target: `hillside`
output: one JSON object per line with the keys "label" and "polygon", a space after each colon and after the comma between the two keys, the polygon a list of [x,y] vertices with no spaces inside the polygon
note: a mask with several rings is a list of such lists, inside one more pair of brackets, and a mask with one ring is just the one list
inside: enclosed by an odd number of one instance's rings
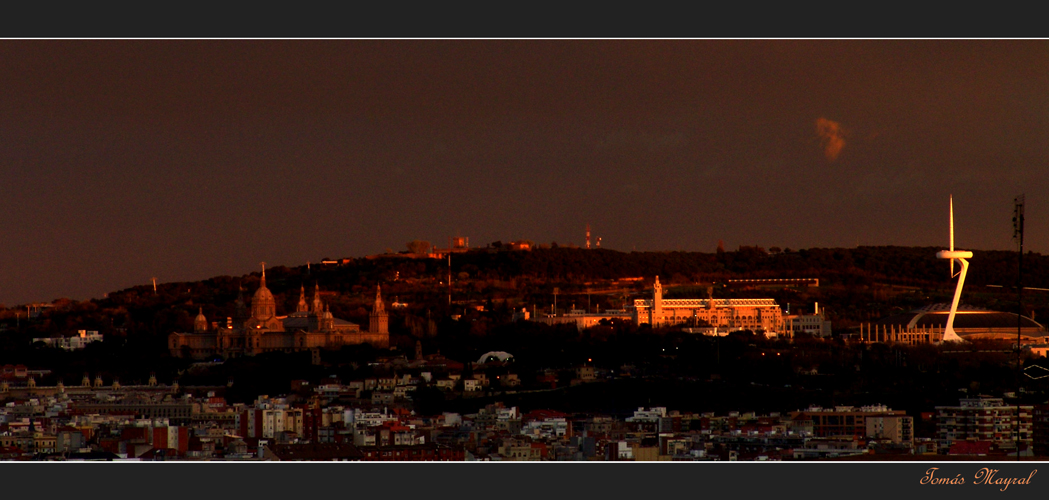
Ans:
{"label": "hillside", "polygon": [[[711,253],[687,252],[620,252],[606,249],[550,248],[527,251],[496,251],[489,248],[453,255],[451,260],[452,300],[457,305],[475,303],[493,306],[550,308],[555,286],[560,290],[559,307],[585,307],[589,288],[591,307],[617,308],[630,298],[643,296],[657,274],[669,292],[687,295],[705,290],[704,286],[741,278],[818,278],[822,286],[802,292],[730,290],[715,286],[716,296],[772,295],[780,301],[802,304],[820,300],[840,321],[861,321],[881,313],[883,308],[907,307],[909,301],[925,302],[948,297],[952,286],[946,263],[935,258],[935,247],[872,247],[789,250],[773,253],[754,247],[742,247],[735,251]],[[80,302],[60,299],[26,326],[24,306],[0,310],[0,323],[6,325],[6,338],[18,333],[38,337],[71,333],[79,329],[98,330],[105,334],[161,336],[178,329],[189,329],[199,308],[214,322],[234,315],[240,287],[246,303],[258,285],[259,272],[241,276],[220,276],[201,281],[159,284],[155,294],[150,284],[112,292],[105,298]],[[449,271],[446,259],[414,258],[401,254],[347,260],[345,265],[274,267],[267,270],[268,285],[277,300],[278,315],[294,309],[302,286],[310,296],[317,285],[335,316],[364,323],[377,285],[381,285],[385,301],[407,303],[400,317],[429,313],[431,318],[449,314],[447,278]],[[977,252],[971,263],[964,300],[983,307],[1015,308],[1015,300],[1007,288],[990,288],[986,285],[1014,285],[1017,272],[1016,252]],[[1025,285],[1049,288],[1049,257],[1029,252],[1025,260]],[[1041,317],[1043,304],[1042,293],[1029,293],[1028,304]],[[622,278],[643,278],[637,282],[616,282]]]}
{"label": "hillside", "polygon": [[[304,287],[309,297],[317,285],[334,316],[364,325],[379,284],[390,313],[391,349],[409,353],[419,341],[427,353],[438,352],[462,362],[489,350],[512,350],[521,362],[520,370],[571,366],[581,359],[600,358],[609,370],[631,363],[660,376],[710,377],[714,370],[735,380],[796,378],[795,370],[819,365],[821,373],[833,366],[844,385],[836,391],[862,390],[851,377],[864,354],[827,347],[794,345],[789,363],[736,373],[718,365],[726,361],[755,355],[742,338],[717,347],[663,332],[646,338],[646,331],[626,324],[579,333],[574,329],[510,321],[512,308],[551,310],[554,288],[558,288],[558,308],[619,308],[634,298],[647,296],[654,276],[659,275],[668,297],[705,295],[708,289],[717,297],[773,297],[783,306],[808,310],[818,301],[839,332],[890,313],[948,299],[953,291],[946,263],[935,258],[935,248],[875,247],[767,252],[759,248],[746,247],[733,251],[710,253],[672,252],[628,252],[558,248],[515,251],[487,248],[451,256],[451,305],[449,301],[448,261],[400,254],[343,260],[337,265],[267,268],[267,285],[275,296],[279,315],[293,310]],[[236,314],[238,295],[247,303],[258,285],[259,273],[242,276],[220,276],[197,282],[159,284],[155,294],[150,284],[113,292],[103,299],[79,302],[60,299],[27,323],[24,309],[0,310],[0,364],[19,363],[53,370],[53,377],[74,384],[85,372],[134,383],[156,373],[159,379],[214,384],[236,377],[242,398],[284,390],[289,379],[328,376],[301,356],[262,356],[255,360],[240,360],[213,374],[194,377],[189,361],[169,356],[165,342],[169,332],[190,330],[198,309],[214,322]],[[1005,252],[975,252],[963,302],[1003,310],[1016,310],[1015,293],[1006,288],[988,288],[988,284],[1010,284],[1016,280],[1016,253]],[[361,345],[325,353],[324,360],[341,378],[362,376],[365,365],[388,353]],[[101,331],[107,340],[81,351],[65,352],[32,342],[32,338],[71,334],[80,329]],[[767,290],[725,287],[726,280],[742,278],[819,278],[819,287]],[[1031,253],[1024,261],[1029,286],[1049,285],[1049,258]],[[1049,293],[1026,293],[1025,306],[1038,318],[1049,317]],[[960,372],[935,391],[945,395],[968,383]],[[919,368],[942,374],[949,360],[923,362]],[[685,349],[689,357],[669,358],[658,354],[668,348]],[[1010,378],[1008,369],[983,383],[997,387]],[[786,349],[782,346],[758,342],[758,349]],[[886,353],[890,368],[899,354]]]}

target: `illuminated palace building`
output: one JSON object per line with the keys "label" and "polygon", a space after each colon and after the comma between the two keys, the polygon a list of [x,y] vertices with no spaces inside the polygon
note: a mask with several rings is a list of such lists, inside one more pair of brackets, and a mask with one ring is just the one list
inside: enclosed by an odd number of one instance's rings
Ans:
{"label": "illuminated palace building", "polygon": [[633,305],[635,324],[647,323],[655,327],[679,324],[688,324],[698,319],[706,322],[722,331],[748,330],[761,331],[772,334],[784,331],[784,314],[774,299],[714,299],[710,297],[703,299],[663,299],[663,290],[657,275],[655,280],[652,299],[636,299]]}
{"label": "illuminated palace building", "polygon": [[286,316],[277,316],[274,296],[266,286],[264,268],[259,286],[251,300],[251,314],[241,323],[236,325],[230,318],[223,327],[214,322],[210,326],[202,311],[195,317],[193,333],[173,333],[169,335],[168,344],[172,356],[200,359],[216,356],[225,358],[279,351],[290,352],[317,349],[336,349],[344,345],[368,343],[376,347],[384,348],[389,347],[388,319],[378,287],[367,331],[361,331],[357,324],[333,317],[327,307],[321,302],[319,287],[314,292],[312,304],[307,303],[305,289],[301,289],[299,301],[295,312]]}

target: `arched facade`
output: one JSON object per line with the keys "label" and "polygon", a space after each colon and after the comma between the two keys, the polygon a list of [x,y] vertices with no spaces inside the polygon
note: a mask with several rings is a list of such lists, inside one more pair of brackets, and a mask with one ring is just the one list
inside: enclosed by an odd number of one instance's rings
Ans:
{"label": "arched facade", "polygon": [[774,299],[714,299],[710,297],[703,299],[663,299],[663,288],[656,275],[653,291],[653,299],[635,299],[633,307],[633,318],[636,324],[648,323],[654,327],[689,323],[694,320],[701,320],[725,331],[742,330],[773,332],[782,332],[784,324],[783,312]]}

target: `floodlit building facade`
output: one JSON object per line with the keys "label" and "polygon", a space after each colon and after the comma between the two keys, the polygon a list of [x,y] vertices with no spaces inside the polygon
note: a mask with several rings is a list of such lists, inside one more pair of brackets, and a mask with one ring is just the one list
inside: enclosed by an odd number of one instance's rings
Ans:
{"label": "floodlit building facade", "polygon": [[711,297],[704,299],[663,299],[663,288],[657,275],[654,283],[652,299],[635,299],[633,306],[633,319],[637,325],[647,323],[654,327],[687,324],[701,320],[706,322],[722,331],[748,330],[775,333],[783,331],[784,320],[782,311],[774,299],[715,299]]}

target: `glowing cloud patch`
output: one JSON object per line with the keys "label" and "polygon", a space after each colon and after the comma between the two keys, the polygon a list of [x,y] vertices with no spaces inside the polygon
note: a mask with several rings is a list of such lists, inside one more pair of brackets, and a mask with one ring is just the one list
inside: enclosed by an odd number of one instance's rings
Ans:
{"label": "glowing cloud patch", "polygon": [[816,130],[826,157],[830,161],[835,161],[845,146],[844,133],[841,127],[840,123],[821,117],[816,120]]}

